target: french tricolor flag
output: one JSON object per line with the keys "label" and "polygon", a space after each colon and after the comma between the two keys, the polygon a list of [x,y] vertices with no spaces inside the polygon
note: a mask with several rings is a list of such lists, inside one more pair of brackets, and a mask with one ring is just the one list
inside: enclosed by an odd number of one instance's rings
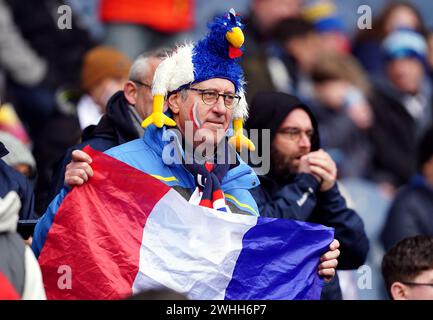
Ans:
{"label": "french tricolor flag", "polygon": [[39,258],[48,299],[120,299],[148,289],[167,287],[184,294],[193,299],[319,299],[323,282],[316,273],[320,256],[326,252],[333,239],[333,229],[318,225],[288,220],[264,218],[227,213],[190,204],[174,190],[152,177],[100,152],[86,150],[93,158],[92,167],[95,175],[85,185],[75,188],[68,194],[56,213]]}

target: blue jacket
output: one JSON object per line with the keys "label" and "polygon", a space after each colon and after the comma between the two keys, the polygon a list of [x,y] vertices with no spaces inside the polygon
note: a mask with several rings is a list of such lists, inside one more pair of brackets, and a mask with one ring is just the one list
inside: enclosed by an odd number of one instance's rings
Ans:
{"label": "blue jacket", "polygon": [[[193,176],[180,164],[175,163],[167,164],[174,159],[181,159],[182,153],[177,135],[172,130],[162,129],[158,129],[154,126],[150,126],[146,130],[143,138],[137,139],[110,149],[105,152],[107,154],[133,167],[154,177],[183,194],[192,194],[196,187]],[[259,181],[252,169],[237,156],[239,164],[229,170],[227,174],[223,179],[221,186],[226,198],[227,203],[232,211],[259,216],[259,211],[255,201],[249,190],[259,185]],[[63,188],[50,204],[45,213],[38,222],[35,230],[32,248],[37,257],[44,244],[49,229],[53,221],[56,212],[68,192],[67,188]]]}

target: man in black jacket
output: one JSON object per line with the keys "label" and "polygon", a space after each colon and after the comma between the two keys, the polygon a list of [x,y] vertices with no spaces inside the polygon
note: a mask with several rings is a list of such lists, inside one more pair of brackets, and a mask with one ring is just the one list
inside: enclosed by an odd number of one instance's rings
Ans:
{"label": "man in black jacket", "polygon": [[387,216],[387,220],[381,236],[382,243],[387,251],[399,241],[412,236],[421,235],[428,235],[433,236],[433,139],[433,127],[426,132],[421,141],[418,152],[418,173],[414,175],[408,184],[399,190],[391,206]]}
{"label": "man in black jacket", "polygon": [[[336,165],[329,155],[320,148],[320,141],[317,123],[315,118],[308,107],[295,97],[287,94],[274,92],[264,92],[256,95],[250,107],[250,116],[246,125],[250,129],[270,129],[271,156],[270,163],[270,171],[267,175],[259,176],[261,185],[253,191],[253,195],[258,205],[261,216],[293,219],[318,223],[335,228],[335,239],[339,240],[341,255],[339,261],[339,269],[355,269],[364,263],[368,252],[369,244],[362,220],[354,210],[348,208],[345,200],[340,193],[336,182],[337,172]],[[322,299],[342,299],[337,276],[331,283],[327,284],[322,294]],[[262,146],[267,141],[259,141],[257,150],[262,150]]]}
{"label": "man in black jacket", "polygon": [[371,178],[383,186],[385,190],[393,191],[402,185],[407,183],[416,170],[416,146],[427,129],[433,122],[433,110],[432,85],[426,72],[427,44],[422,35],[410,30],[396,30],[386,37],[382,45],[383,52],[386,59],[386,77],[374,84],[374,91],[370,101],[374,115],[374,122],[369,134],[373,149]]}
{"label": "man in black jacket", "polygon": [[[82,142],[68,149],[57,168],[52,189],[46,203],[45,208],[63,186],[66,166],[72,161],[82,161],[90,163],[90,158],[83,152],[75,151],[83,148],[88,145],[99,151],[104,151],[116,146],[143,136],[144,132],[141,123],[152,111],[152,98],[151,89],[152,81],[155,70],[166,54],[164,50],[160,50],[141,55],[134,61],[129,73],[129,80],[125,85],[123,91],[119,91],[111,97],[107,105],[107,111],[96,126],[89,126],[83,131],[82,138]],[[83,184],[85,181],[79,178],[81,169],[77,168],[70,173],[76,174],[74,184]]]}

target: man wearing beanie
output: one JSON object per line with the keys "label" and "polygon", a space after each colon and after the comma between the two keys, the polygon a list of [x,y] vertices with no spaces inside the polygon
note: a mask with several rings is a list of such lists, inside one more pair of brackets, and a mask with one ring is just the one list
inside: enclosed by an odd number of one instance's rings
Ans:
{"label": "man wearing beanie", "polygon": [[92,49],[85,55],[81,72],[81,87],[85,94],[82,96],[77,105],[77,109],[78,117],[81,129],[84,129],[90,125],[96,125],[105,112],[107,103],[110,97],[116,92],[123,89],[123,86],[127,80],[129,70],[131,66],[131,61],[125,55],[113,48],[103,46],[99,46]]}
{"label": "man wearing beanie", "polygon": [[375,120],[371,132],[371,139],[373,146],[373,166],[371,178],[390,190],[407,183],[409,179],[416,169],[416,145],[422,135],[431,124],[433,119],[432,104],[432,88],[425,69],[426,63],[427,45],[422,35],[411,30],[401,29],[393,32],[385,38],[382,44],[383,53],[386,60],[386,78],[374,84],[375,89],[371,102]]}
{"label": "man wearing beanie", "polygon": [[409,183],[398,192],[390,208],[384,228],[381,237],[385,250],[388,250],[399,241],[405,238],[417,235],[429,235],[433,236],[433,225],[431,222],[433,218],[433,128],[430,128],[423,137],[418,147],[418,168],[417,172],[411,179]]}

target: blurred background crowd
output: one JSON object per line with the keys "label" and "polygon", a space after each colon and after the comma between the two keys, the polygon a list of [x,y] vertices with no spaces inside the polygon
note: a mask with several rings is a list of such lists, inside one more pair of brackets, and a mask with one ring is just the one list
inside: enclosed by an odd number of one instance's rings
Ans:
{"label": "blurred background crowd", "polygon": [[[383,253],[402,238],[418,234],[433,234],[433,86],[433,3],[429,1],[263,0],[210,1],[206,0],[63,0],[0,0],[0,140],[10,152],[2,159],[27,177],[34,187],[36,214],[42,215],[52,196],[52,185],[56,167],[68,148],[80,142],[83,130],[97,124],[106,111],[107,102],[114,93],[124,89],[125,81],[139,79],[129,72],[133,61],[142,53],[163,48],[168,49],[183,41],[200,39],[206,32],[206,24],[215,15],[234,7],[245,23],[245,50],[242,62],[247,83],[247,100],[251,101],[257,91],[274,90],[293,94],[312,107],[318,120],[322,145],[338,165],[339,179],[346,197],[363,219],[371,244],[366,269],[341,272],[340,281],[346,299],[385,299],[379,268]],[[71,28],[61,29],[58,20],[68,19],[59,8],[65,4],[71,7]],[[372,28],[368,28],[368,11],[358,11],[361,5],[368,5],[372,15]]]}

